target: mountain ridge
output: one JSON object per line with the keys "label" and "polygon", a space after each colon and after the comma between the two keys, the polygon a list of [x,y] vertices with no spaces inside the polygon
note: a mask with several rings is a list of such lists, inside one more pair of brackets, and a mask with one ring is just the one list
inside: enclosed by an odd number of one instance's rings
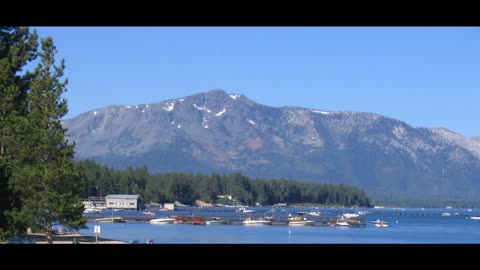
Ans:
{"label": "mountain ridge", "polygon": [[218,89],[187,96],[143,105],[116,105],[89,111],[64,121],[64,126],[68,128],[69,140],[76,142],[76,159],[92,159],[117,168],[146,165],[152,172],[178,171],[187,172],[240,172],[253,177],[276,177],[315,182],[344,183],[360,186],[372,194],[388,197],[396,196],[471,199],[480,194],[480,183],[475,176],[480,174],[480,137],[467,138],[455,132],[442,128],[415,128],[400,120],[372,113],[345,111],[330,111],[290,106],[272,107],[257,103],[240,94],[230,94]]}

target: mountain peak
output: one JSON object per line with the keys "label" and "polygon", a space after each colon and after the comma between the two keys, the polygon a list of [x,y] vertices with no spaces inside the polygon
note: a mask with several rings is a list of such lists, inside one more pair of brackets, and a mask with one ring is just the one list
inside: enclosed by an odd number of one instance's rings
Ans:
{"label": "mountain peak", "polygon": [[230,94],[226,93],[223,89],[213,89],[204,92],[200,92],[186,97],[187,98],[191,97],[195,98],[200,97],[211,99],[223,99],[230,98],[235,99],[243,95],[235,94]]}
{"label": "mountain peak", "polygon": [[204,93],[211,95],[227,95],[227,93],[222,89],[214,89],[210,90]]}
{"label": "mountain peak", "polygon": [[[206,96],[214,98],[230,98],[234,100],[236,100],[239,98],[246,98],[244,95],[235,93],[228,93],[228,94],[222,89],[213,89],[206,92],[202,93],[199,94],[203,94]],[[247,99],[248,101],[248,98]]]}
{"label": "mountain peak", "polygon": [[448,196],[467,199],[477,198],[480,193],[480,185],[477,180],[480,173],[480,143],[477,138],[467,138],[446,129],[422,129],[412,127],[398,120],[371,113],[353,112],[334,112],[288,106],[282,107],[272,107],[256,103],[242,94],[228,93],[221,89],[213,89],[204,92],[150,104],[101,108],[64,121],[64,127],[68,129],[69,141],[75,141],[76,159],[92,159],[117,168],[147,166],[151,172],[241,172],[253,177],[294,178],[298,180],[360,185],[373,194],[400,194],[423,197]]}

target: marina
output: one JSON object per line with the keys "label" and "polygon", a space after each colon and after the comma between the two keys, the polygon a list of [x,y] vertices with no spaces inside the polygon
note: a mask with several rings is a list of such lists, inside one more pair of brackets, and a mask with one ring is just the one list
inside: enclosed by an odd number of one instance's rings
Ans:
{"label": "marina", "polygon": [[356,210],[340,208],[305,209],[301,208],[284,208],[278,209],[255,207],[251,207],[251,211],[245,212],[243,206],[240,211],[236,208],[228,207],[198,207],[186,206],[184,207],[177,207],[175,211],[152,210],[148,211],[126,210],[121,210],[115,209],[115,218],[112,210],[107,210],[84,213],[84,214],[90,222],[106,222],[114,220],[114,222],[141,223],[150,223],[150,221],[160,218],[170,218],[175,220],[174,224],[193,224],[195,220],[197,224],[203,225],[208,223],[228,225],[242,225],[245,220],[250,217],[254,219],[261,218],[270,221],[275,226],[285,226],[289,225],[289,219],[302,217],[309,221],[308,224],[315,226],[336,226],[365,227],[367,223],[376,221],[368,217],[381,216],[401,217],[406,216],[431,217],[441,217],[445,218],[454,217],[460,217],[466,219],[476,220],[480,219],[479,215],[468,210],[451,210],[445,213],[445,209],[437,209],[423,210],[421,209],[409,210],[395,208],[389,209]]}
{"label": "marina", "polygon": [[[308,222],[305,220],[291,220],[286,213],[280,213],[276,216],[268,215],[263,215],[259,213],[254,214],[233,212],[216,212],[213,214],[206,212],[198,213],[187,215],[178,211],[169,215],[166,212],[152,215],[144,215],[140,212],[136,211],[125,211],[115,213],[120,216],[114,218],[110,217],[108,212],[93,213],[86,215],[89,221],[94,222],[112,222],[118,222],[141,223],[154,223],[156,224],[165,223],[167,219],[169,224],[193,224],[196,220],[198,224],[208,224],[216,223],[232,225],[258,224],[263,223],[278,226],[286,226],[293,222],[290,226],[301,225],[324,226],[335,226],[340,219],[346,222],[346,226],[357,226],[355,227],[365,226],[365,218],[356,217],[348,218],[332,216],[308,216]],[[265,221],[254,222],[254,220],[259,220],[262,219]],[[163,218],[155,218],[158,216],[163,216]],[[250,218],[250,222],[244,222]]]}
{"label": "marina", "polygon": [[[272,225],[252,226],[241,225],[251,214],[237,213],[235,208],[204,207],[200,210],[195,207],[187,207],[169,211],[162,211],[156,212],[156,217],[167,216],[186,221],[158,226],[151,224],[145,220],[135,221],[136,217],[142,218],[142,211],[133,212],[129,211],[118,211],[117,214],[124,217],[131,217],[124,223],[97,223],[92,219],[86,224],[90,227],[79,232],[86,235],[93,235],[93,227],[99,224],[102,228],[102,237],[128,242],[146,243],[149,239],[155,244],[204,243],[361,243],[473,243],[480,244],[480,221],[468,217],[480,216],[480,210],[455,209],[447,210],[453,214],[449,216],[442,216],[446,209],[423,209],[419,208],[405,209],[368,209],[369,213],[358,217],[365,220],[365,225],[359,226],[329,226],[328,221],[334,222],[339,221],[344,213],[355,213],[355,210],[339,208],[323,208],[315,210],[321,212],[319,217],[311,216],[306,214],[298,215],[298,211],[310,212],[312,209],[283,208],[271,213],[271,208],[255,208],[254,218],[262,218],[271,217]],[[290,226],[286,223],[289,214],[316,221],[312,226]],[[197,226],[193,224],[196,219],[202,225],[210,220],[219,220],[221,224],[204,226]],[[384,225],[375,226],[375,224],[382,224],[382,220]]]}

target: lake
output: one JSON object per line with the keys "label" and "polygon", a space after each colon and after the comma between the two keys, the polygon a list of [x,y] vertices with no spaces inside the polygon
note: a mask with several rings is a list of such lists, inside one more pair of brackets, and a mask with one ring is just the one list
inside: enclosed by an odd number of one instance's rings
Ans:
{"label": "lake", "polygon": [[[363,216],[366,220],[366,226],[357,228],[347,227],[313,226],[292,227],[281,224],[254,227],[230,224],[222,225],[205,225],[177,224],[153,225],[145,222],[107,223],[87,222],[88,229],[79,230],[82,234],[95,235],[93,226],[97,225],[101,227],[100,237],[129,242],[136,241],[143,243],[150,239],[156,244],[176,244],[183,243],[188,244],[223,243],[277,243],[286,244],[307,243],[318,244],[329,243],[424,243],[480,243],[480,220],[471,220],[468,216],[480,216],[480,209],[474,209],[470,211],[466,209],[425,209],[419,208],[369,209],[293,208],[264,208],[248,207],[256,211],[254,216],[263,216],[267,214],[285,217],[289,214],[295,215],[299,211],[320,211],[322,216],[335,217],[344,213],[351,213],[360,210],[372,212]],[[236,208],[203,207],[184,207],[176,211],[154,211],[156,218],[175,214],[190,215],[225,216],[241,220],[249,214],[235,212]],[[389,223],[389,228],[377,228],[370,222],[378,219],[384,220]],[[128,215],[137,214],[141,217],[142,211],[129,211]],[[113,214],[120,217],[128,211],[118,211]]]}

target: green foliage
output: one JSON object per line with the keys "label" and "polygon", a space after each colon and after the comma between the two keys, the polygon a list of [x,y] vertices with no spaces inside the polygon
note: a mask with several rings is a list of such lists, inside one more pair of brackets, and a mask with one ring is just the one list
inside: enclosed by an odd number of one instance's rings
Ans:
{"label": "green foliage", "polygon": [[[354,186],[306,183],[282,179],[253,179],[238,173],[226,175],[214,174],[213,175],[177,173],[155,174],[149,175],[145,168],[120,170],[113,170],[88,160],[79,162],[85,177],[90,186],[98,186],[105,181],[111,181],[110,189],[103,189],[101,193],[97,190],[90,188],[85,189],[84,197],[93,196],[99,196],[126,191],[131,194],[139,194],[146,203],[151,201],[161,203],[177,201],[191,205],[198,199],[211,203],[229,204],[235,203],[218,195],[231,195],[233,199],[243,204],[250,205],[257,203],[264,205],[272,205],[280,202],[289,203],[306,203],[351,206],[370,206],[370,202],[364,191]],[[142,190],[142,185],[138,185],[139,189],[138,193],[129,188],[136,183],[145,183]],[[116,186],[115,182],[118,183],[118,189],[112,188]]]}
{"label": "green foliage", "polygon": [[[47,241],[52,242],[52,223],[57,222],[76,228],[84,227],[85,220],[82,216],[83,208],[80,197],[85,187],[77,166],[73,162],[74,148],[66,139],[66,130],[62,128],[61,119],[67,112],[67,101],[61,97],[66,90],[67,81],[60,81],[65,67],[63,58],[57,66],[55,59],[56,49],[50,37],[41,40],[41,50],[37,51],[37,34],[29,34],[28,28],[3,28],[0,32],[1,43],[0,48],[0,64],[1,102],[4,110],[0,119],[3,125],[0,134],[0,166],[2,184],[8,183],[6,190],[16,196],[8,197],[8,207],[1,209],[10,219],[9,228],[11,232],[24,231],[26,227],[37,228],[47,233]],[[38,65],[32,73],[26,72],[21,76],[21,67],[38,56]],[[15,47],[14,37],[20,37],[15,41],[23,45]]]}
{"label": "green foliage", "polygon": [[36,33],[30,33],[28,28],[24,27],[0,27],[0,231],[9,232],[11,227],[8,222],[4,212],[14,207],[20,207],[19,200],[8,186],[10,177],[13,170],[12,164],[19,150],[22,146],[16,135],[26,132],[26,116],[28,112],[28,105],[26,97],[32,74],[28,72],[23,72],[23,69],[27,63],[35,59],[37,47],[37,37]]}

